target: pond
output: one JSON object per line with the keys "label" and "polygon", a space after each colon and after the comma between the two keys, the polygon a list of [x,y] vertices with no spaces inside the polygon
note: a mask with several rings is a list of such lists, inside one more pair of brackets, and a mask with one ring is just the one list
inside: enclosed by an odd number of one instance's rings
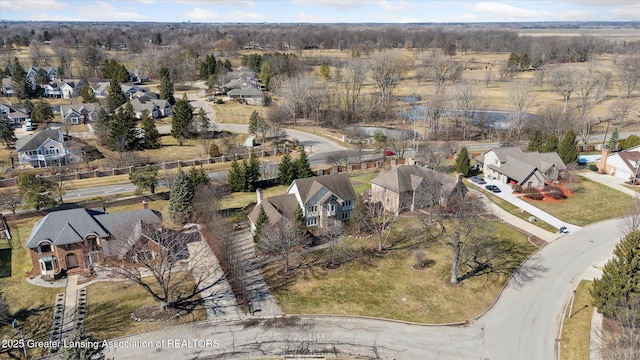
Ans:
{"label": "pond", "polygon": [[[448,109],[444,109],[442,117],[466,117],[472,119],[472,125],[477,126],[481,126],[492,127],[497,129],[504,130],[511,128],[515,124],[516,113],[512,112],[488,110],[476,110],[469,112],[465,112],[464,110]],[[420,105],[416,105],[410,109],[396,113],[396,116],[412,122],[424,120],[428,114],[424,107]],[[524,116],[526,120],[536,120],[540,118],[540,116],[532,113],[525,113]]]}
{"label": "pond", "polygon": [[[347,134],[355,132],[360,132],[364,133],[368,137],[373,137],[376,132],[380,131],[385,134],[387,138],[392,139],[398,139],[411,140],[415,137],[416,139],[420,137],[418,132],[413,130],[397,129],[386,128],[382,127],[364,126],[360,126],[356,127],[350,127],[345,129],[345,133]],[[349,135],[346,136],[350,137]]]}

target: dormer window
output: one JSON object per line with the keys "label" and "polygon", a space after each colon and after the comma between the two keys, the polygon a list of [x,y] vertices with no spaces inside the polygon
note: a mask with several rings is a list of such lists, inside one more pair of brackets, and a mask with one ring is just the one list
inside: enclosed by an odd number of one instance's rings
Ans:
{"label": "dormer window", "polygon": [[52,251],[51,244],[47,243],[44,243],[39,246],[39,252],[42,253],[47,253]]}

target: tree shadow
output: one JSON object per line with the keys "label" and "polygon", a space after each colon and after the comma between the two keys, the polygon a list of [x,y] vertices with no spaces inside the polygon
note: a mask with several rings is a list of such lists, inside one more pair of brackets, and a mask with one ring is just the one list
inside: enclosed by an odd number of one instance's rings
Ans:
{"label": "tree shadow", "polygon": [[12,277],[12,268],[11,264],[12,258],[12,250],[10,249],[4,249],[0,250],[0,278]]}

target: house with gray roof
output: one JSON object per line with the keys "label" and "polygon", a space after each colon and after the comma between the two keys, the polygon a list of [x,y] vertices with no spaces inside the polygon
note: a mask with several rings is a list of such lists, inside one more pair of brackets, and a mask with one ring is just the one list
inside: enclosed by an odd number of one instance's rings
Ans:
{"label": "house with gray roof", "polygon": [[514,185],[517,184],[523,187],[532,187],[538,189],[542,189],[547,181],[557,181],[563,171],[567,169],[564,163],[556,152],[549,152],[545,153],[535,152],[524,152],[518,147],[504,147],[490,150],[479,156],[475,159],[485,176],[492,179],[497,179],[505,183]]}
{"label": "house with gray roof", "polygon": [[16,141],[15,145],[21,167],[27,163],[34,167],[46,167],[56,165],[63,165],[68,163],[69,157],[69,153],[64,144],[64,136],[61,129],[47,129],[34,134],[30,134],[21,138]]}
{"label": "house with gray roof", "polygon": [[128,253],[131,248],[145,234],[145,224],[157,227],[161,225],[161,217],[159,213],[153,210],[145,209],[111,214],[103,211],[81,208],[50,212],[35,224],[25,246],[29,249],[33,266],[28,276],[33,277],[42,275],[46,278],[53,278],[68,274],[88,272],[95,265],[103,263],[109,260],[119,261]]}
{"label": "house with gray roof", "polygon": [[251,223],[251,228],[254,232],[261,207],[263,208],[270,224],[275,224],[283,218],[293,219],[296,209],[301,208],[308,227],[325,227],[329,219],[333,219],[345,222],[349,220],[352,212],[356,197],[355,191],[347,174],[333,174],[294,180],[288,189],[286,194],[262,199],[262,190],[257,190],[257,204],[248,216]]}
{"label": "house with gray roof", "polygon": [[437,205],[446,206],[449,200],[456,196],[464,196],[469,192],[462,180],[462,174],[455,177],[424,167],[416,165],[395,165],[390,170],[381,172],[377,177],[371,180],[372,187],[371,192],[371,201],[381,203],[385,211],[396,214],[408,211],[424,210]]}
{"label": "house with gray roof", "polygon": [[0,92],[5,96],[9,97],[14,96],[15,96],[14,83],[14,82],[11,77],[5,77],[7,78],[2,78],[2,87]]}
{"label": "house with gray roof", "polygon": [[[142,113],[146,110],[153,119],[158,118],[165,117],[171,115],[172,107],[170,103],[166,100],[160,99],[147,95],[141,95],[133,98],[130,102],[134,110],[135,115],[137,119],[142,119]],[[125,104],[120,107],[127,106]]]}
{"label": "house with gray roof", "polygon": [[60,84],[60,89],[62,93],[62,97],[66,99],[76,98],[76,97],[80,96],[83,87],[88,84],[82,80],[78,79],[70,79],[63,81],[61,85]]}
{"label": "house with gray roof", "polygon": [[252,86],[243,86],[243,87],[236,89],[231,90],[226,93],[231,99],[244,102],[250,105],[262,105],[264,102],[264,95],[263,91],[256,88]]}
{"label": "house with gray roof", "polygon": [[75,125],[80,124],[86,124],[87,122],[91,122],[96,121],[98,112],[101,108],[100,104],[96,102],[97,103],[87,103],[64,105],[60,105],[60,114],[62,119],[64,123]]}

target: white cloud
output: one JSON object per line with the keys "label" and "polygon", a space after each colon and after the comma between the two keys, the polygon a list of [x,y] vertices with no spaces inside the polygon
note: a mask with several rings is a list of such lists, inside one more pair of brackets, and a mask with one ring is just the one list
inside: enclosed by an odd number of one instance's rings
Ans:
{"label": "white cloud", "polygon": [[243,0],[174,0],[168,2],[174,2],[196,4],[201,6],[204,5],[214,5],[218,7],[221,6],[237,7],[244,8],[255,8],[256,6],[255,1]]}
{"label": "white cloud", "polygon": [[150,5],[151,4],[156,4],[157,1],[155,0],[129,0],[136,3],[146,4]]}
{"label": "white cloud", "polygon": [[575,21],[598,20],[603,20],[601,19],[595,18],[593,13],[589,11],[574,9],[576,10],[570,10],[562,12],[558,14],[549,14],[555,20]]}
{"label": "white cloud", "polygon": [[330,20],[325,17],[311,15],[300,12],[296,14],[296,17],[299,22],[314,23],[321,23],[330,22]]}
{"label": "white cloud", "polygon": [[541,13],[540,12],[517,7],[503,3],[493,2],[480,2],[473,5],[473,10],[499,16],[502,20],[507,21],[514,18],[521,19],[529,19],[536,18],[540,17]]}
{"label": "white cloud", "polygon": [[123,9],[119,9],[109,3],[99,1],[94,3],[84,3],[87,5],[76,8],[79,15],[83,21],[100,21],[98,20],[107,21],[132,20],[142,21],[147,20],[150,18],[141,14]]}
{"label": "white cloud", "polygon": [[[16,11],[33,12],[34,9],[44,9],[48,8],[53,9],[61,9],[68,8],[68,5],[62,2],[59,2],[55,0],[32,0],[28,2],[20,1],[2,0],[0,3],[0,10],[11,11]],[[0,11],[0,19],[2,17]]]}
{"label": "white cloud", "polygon": [[406,12],[411,11],[412,7],[413,7],[411,3],[403,0],[399,1],[379,0],[378,5],[382,10],[390,12]]}
{"label": "white cloud", "polygon": [[252,12],[235,11],[233,12],[222,13],[200,8],[195,8],[186,14],[190,20],[206,22],[256,22],[267,21],[267,17],[263,14]]}
{"label": "white cloud", "polygon": [[369,5],[367,1],[357,0],[293,0],[294,3],[298,3],[304,5],[308,5],[322,7],[329,7],[334,8],[339,10],[343,10],[347,8],[357,8],[365,5],[365,6]]}

